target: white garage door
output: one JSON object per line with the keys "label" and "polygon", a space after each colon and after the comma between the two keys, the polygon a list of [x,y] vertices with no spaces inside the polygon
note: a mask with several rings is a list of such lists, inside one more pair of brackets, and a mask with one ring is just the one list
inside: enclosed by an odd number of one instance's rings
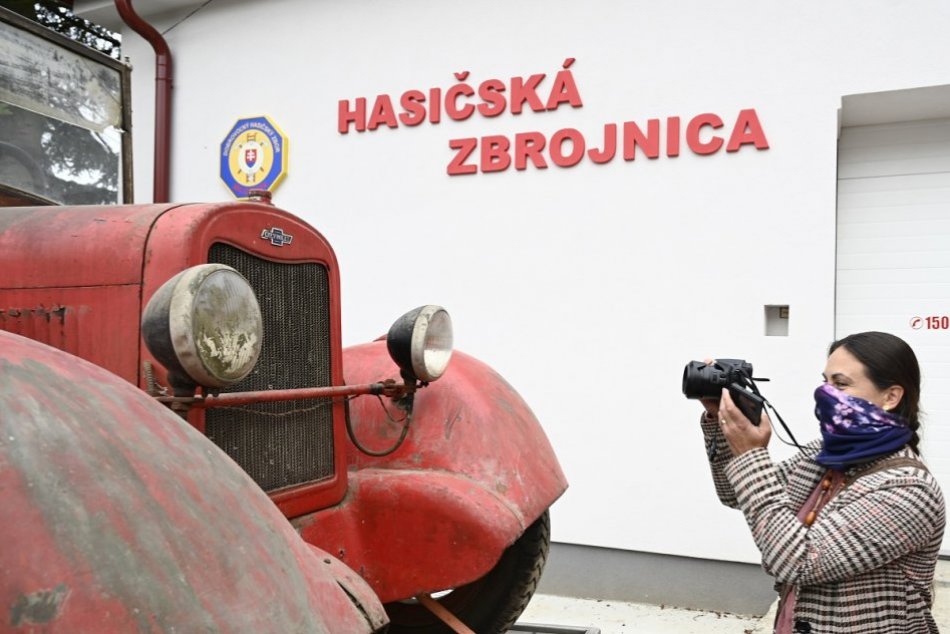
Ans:
{"label": "white garage door", "polygon": [[[914,349],[921,364],[923,379],[921,406],[924,411],[921,452],[950,500],[950,322],[950,119],[930,120],[843,128],[839,143],[837,228],[836,339],[854,332],[873,330],[888,331],[905,339]],[[944,543],[944,550],[950,549],[950,535]]]}

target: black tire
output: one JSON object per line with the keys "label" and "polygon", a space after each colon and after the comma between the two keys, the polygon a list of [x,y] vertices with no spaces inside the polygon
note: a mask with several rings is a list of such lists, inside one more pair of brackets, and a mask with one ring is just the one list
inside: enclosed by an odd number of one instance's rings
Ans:
{"label": "black tire", "polygon": [[[525,608],[536,590],[548,554],[550,542],[550,518],[547,510],[524,533],[515,543],[505,550],[495,567],[481,578],[437,598],[439,602],[477,634],[504,634],[514,624]],[[424,606],[414,602],[399,602],[384,605],[391,621],[389,634],[453,634],[451,630]]]}

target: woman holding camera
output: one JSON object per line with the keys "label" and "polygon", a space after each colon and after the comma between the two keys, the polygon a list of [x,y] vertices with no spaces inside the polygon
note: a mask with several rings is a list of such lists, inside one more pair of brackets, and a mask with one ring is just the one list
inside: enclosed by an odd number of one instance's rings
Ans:
{"label": "woman holding camera", "polygon": [[914,351],[900,338],[885,333],[870,332],[851,335],[832,344],[823,375],[824,383],[815,390],[816,410],[822,436],[790,460],[773,464],[766,449],[771,435],[770,421],[765,413],[756,427],[739,411],[726,389],[720,401],[702,400],[706,411],[702,421],[716,490],[723,504],[743,510],[767,572],[776,578],[781,597],[774,632],[901,634],[938,633],[931,611],[934,572],[945,524],[945,503],[938,484],[921,461],[918,447],[920,371]]}

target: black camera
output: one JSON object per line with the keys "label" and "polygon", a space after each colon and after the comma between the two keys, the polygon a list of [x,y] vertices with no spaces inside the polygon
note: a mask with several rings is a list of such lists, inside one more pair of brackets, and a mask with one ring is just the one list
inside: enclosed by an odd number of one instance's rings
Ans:
{"label": "black camera", "polygon": [[712,366],[700,361],[692,361],[686,365],[683,376],[682,389],[685,396],[689,399],[695,399],[710,398],[719,399],[722,389],[733,383],[737,383],[741,386],[747,386],[752,382],[753,366],[744,360],[734,359],[717,359]]}
{"label": "black camera", "polygon": [[718,359],[710,365],[700,361],[692,361],[686,365],[683,375],[682,388],[684,395],[689,399],[719,399],[723,388],[727,388],[736,405],[754,425],[758,425],[765,402],[753,381],[753,366],[744,360],[736,359]]}

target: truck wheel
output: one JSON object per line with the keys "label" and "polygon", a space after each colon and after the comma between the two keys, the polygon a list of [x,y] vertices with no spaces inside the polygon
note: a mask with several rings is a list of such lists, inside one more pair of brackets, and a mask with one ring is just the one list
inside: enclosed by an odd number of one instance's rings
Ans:
{"label": "truck wheel", "polygon": [[[536,590],[548,554],[550,541],[550,513],[546,510],[515,543],[505,550],[496,566],[480,579],[441,595],[434,595],[437,600],[471,629],[480,634],[504,634],[516,622]],[[384,605],[391,621],[389,634],[451,634],[451,630],[426,608],[416,602],[397,602]]]}

